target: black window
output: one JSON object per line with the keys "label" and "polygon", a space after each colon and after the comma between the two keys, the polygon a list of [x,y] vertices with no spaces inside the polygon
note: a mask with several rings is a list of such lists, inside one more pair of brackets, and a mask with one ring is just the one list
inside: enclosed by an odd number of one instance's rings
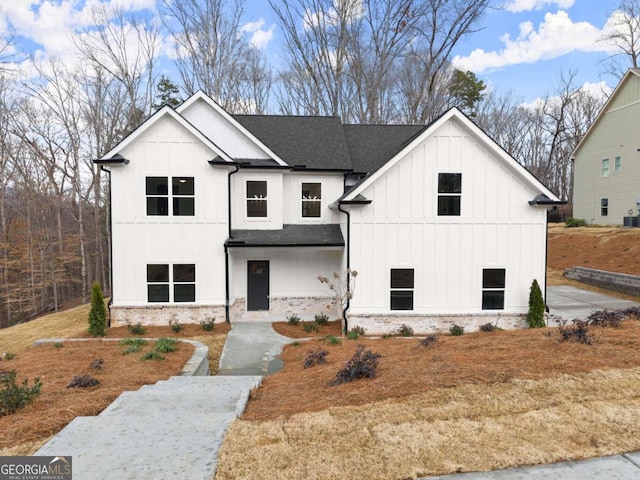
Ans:
{"label": "black window", "polygon": [[246,181],[247,203],[247,217],[267,217],[267,181]]}
{"label": "black window", "polygon": [[321,183],[302,183],[301,193],[302,199],[302,217],[321,217]]}
{"label": "black window", "polygon": [[414,269],[391,269],[390,288],[390,310],[413,310],[414,290]]}
{"label": "black window", "polygon": [[602,198],[601,201],[601,216],[608,216],[608,199],[606,198]]}
{"label": "black window", "polygon": [[[170,296],[171,287],[173,287],[173,302],[195,302],[195,264],[175,264],[171,266],[167,264],[147,264],[147,278],[148,302],[153,303],[162,302],[166,303],[171,301]],[[170,276],[170,266],[173,270]]]}
{"label": "black window", "polygon": [[461,194],[461,188],[462,184],[461,180],[462,174],[458,173],[438,173],[438,216],[460,216]]}
{"label": "black window", "polygon": [[[172,214],[175,216],[192,216],[195,214],[194,177],[146,177],[147,216],[165,216],[169,215],[169,205],[172,205]],[[171,182],[171,193],[169,190],[169,182]]]}
{"label": "black window", "polygon": [[482,296],[482,310],[500,310],[504,309],[505,282],[506,274],[505,269],[483,269]]}

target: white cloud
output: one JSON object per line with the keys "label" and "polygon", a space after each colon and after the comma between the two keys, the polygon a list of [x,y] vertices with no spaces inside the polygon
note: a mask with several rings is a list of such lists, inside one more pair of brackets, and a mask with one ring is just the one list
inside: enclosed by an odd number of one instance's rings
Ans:
{"label": "white cloud", "polygon": [[532,63],[542,60],[556,58],[573,51],[594,52],[611,52],[611,45],[600,41],[605,30],[601,30],[587,22],[573,22],[565,11],[545,14],[543,21],[536,30],[531,22],[525,22],[521,23],[518,37],[513,41],[508,33],[499,38],[504,44],[504,48],[499,51],[486,51],[482,49],[473,50],[467,57],[456,56],[453,61],[455,67],[464,70],[470,70],[478,74],[486,71],[523,63]]}
{"label": "white cloud", "polygon": [[575,2],[575,0],[513,0],[504,6],[505,10],[515,13],[534,10],[540,10],[547,7],[555,6],[566,9],[570,8]]}
{"label": "white cloud", "polygon": [[247,23],[241,27],[241,31],[245,33],[251,33],[250,43],[255,47],[259,49],[265,49],[273,37],[275,25],[273,25],[267,30],[263,29],[265,22],[262,18],[257,21]]}

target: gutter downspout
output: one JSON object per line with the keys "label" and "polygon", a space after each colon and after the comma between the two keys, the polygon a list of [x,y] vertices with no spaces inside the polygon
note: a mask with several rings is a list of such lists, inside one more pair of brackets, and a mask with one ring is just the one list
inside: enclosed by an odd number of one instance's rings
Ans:
{"label": "gutter downspout", "polygon": [[347,258],[347,271],[346,275],[347,285],[347,301],[342,313],[344,325],[342,334],[346,334],[348,330],[348,323],[346,314],[350,306],[350,280],[351,276],[350,271],[350,215],[349,211],[342,209],[342,204],[338,203],[338,210],[343,213],[347,216],[347,238],[346,242]]}
{"label": "gutter downspout", "polygon": [[[224,246],[225,258],[225,319],[227,323],[230,323],[229,303],[230,303],[230,291],[229,268],[229,253],[226,241]],[[235,169],[228,174],[228,238],[232,239],[231,213],[231,176],[239,171],[240,165],[236,163],[235,165]]]}
{"label": "gutter downspout", "polygon": [[109,226],[111,234],[111,240],[109,243],[109,268],[110,288],[111,292],[110,299],[107,306],[108,308],[108,317],[107,326],[110,327],[111,325],[111,308],[113,301],[113,234],[112,211],[112,192],[111,175],[111,171],[107,169],[102,165],[100,165],[100,170],[107,173],[109,178],[108,185],[109,183],[108,202]]}
{"label": "gutter downspout", "polygon": [[547,275],[548,265],[548,237],[549,239],[548,230],[548,211],[547,209],[545,220],[545,263],[544,267],[545,283],[544,296],[545,312],[549,314],[549,308],[547,304],[547,281],[548,273]]}

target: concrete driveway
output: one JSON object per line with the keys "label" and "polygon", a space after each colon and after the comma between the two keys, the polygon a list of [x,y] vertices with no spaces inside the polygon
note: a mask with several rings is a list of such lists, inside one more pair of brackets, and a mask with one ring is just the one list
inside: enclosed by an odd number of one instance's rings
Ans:
{"label": "concrete driveway", "polygon": [[577,288],[576,287],[561,285],[563,286],[547,286],[547,304],[550,310],[550,314],[559,316],[569,321],[578,318],[584,319],[591,311],[609,309],[609,310],[624,309],[633,306],[639,306],[640,304],[630,301],[607,295]]}

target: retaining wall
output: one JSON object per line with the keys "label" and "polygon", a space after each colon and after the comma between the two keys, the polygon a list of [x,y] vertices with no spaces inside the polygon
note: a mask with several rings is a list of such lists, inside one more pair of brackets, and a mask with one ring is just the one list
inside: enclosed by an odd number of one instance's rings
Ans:
{"label": "retaining wall", "polygon": [[565,277],[591,285],[610,290],[634,296],[640,296],[640,276],[605,271],[583,267],[575,267],[566,270],[563,274]]}

